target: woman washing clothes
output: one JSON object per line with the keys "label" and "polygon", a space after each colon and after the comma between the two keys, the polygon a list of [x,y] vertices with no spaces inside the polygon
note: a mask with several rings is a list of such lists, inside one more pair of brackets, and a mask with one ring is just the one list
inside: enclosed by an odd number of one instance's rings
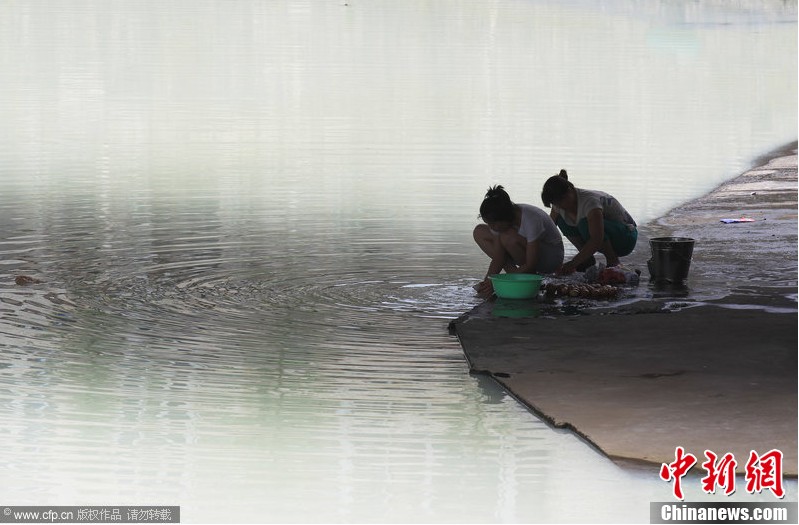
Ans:
{"label": "woman washing clothes", "polygon": [[529,204],[514,203],[501,185],[488,189],[480,208],[480,217],[484,223],[475,227],[473,234],[474,240],[482,250],[491,260],[485,278],[475,287],[480,295],[494,292],[489,276],[497,274],[504,270],[509,273],[537,273],[541,274],[554,272],[563,264],[564,250],[561,236],[553,222],[545,211]]}
{"label": "woman washing clothes", "polygon": [[571,260],[564,263],[559,273],[567,274],[576,270],[582,271],[595,264],[594,254],[598,252],[605,255],[607,267],[617,266],[620,262],[619,258],[633,252],[637,239],[637,224],[617,199],[607,193],[600,191],[577,188],[569,181],[565,170],[561,170],[560,174],[549,178],[544,184],[541,196],[544,206],[552,208],[550,215],[562,233],[579,251]]}

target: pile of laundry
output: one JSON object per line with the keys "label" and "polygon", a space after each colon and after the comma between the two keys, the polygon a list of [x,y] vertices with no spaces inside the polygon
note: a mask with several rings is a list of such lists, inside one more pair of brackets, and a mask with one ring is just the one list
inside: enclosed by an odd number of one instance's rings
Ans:
{"label": "pile of laundry", "polygon": [[547,297],[578,298],[588,299],[611,300],[617,299],[621,294],[623,287],[630,287],[639,286],[641,270],[631,270],[622,266],[606,267],[602,262],[600,264],[590,267],[584,272],[576,272],[568,276],[547,278],[541,287]]}

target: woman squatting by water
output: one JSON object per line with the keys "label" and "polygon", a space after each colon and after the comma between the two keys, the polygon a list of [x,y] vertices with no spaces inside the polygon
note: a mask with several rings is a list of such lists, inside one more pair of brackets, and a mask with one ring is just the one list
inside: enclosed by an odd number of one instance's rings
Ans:
{"label": "woman squatting by water", "polygon": [[473,232],[474,241],[491,260],[485,278],[474,287],[480,295],[493,293],[493,287],[488,277],[504,270],[509,273],[536,273],[543,274],[555,272],[562,266],[564,255],[564,248],[561,236],[554,222],[544,210],[528,204],[514,203],[502,186],[498,185],[488,190],[480,207],[480,217],[484,223],[476,226]]}
{"label": "woman squatting by water", "polygon": [[544,205],[551,208],[550,216],[563,234],[579,251],[571,260],[564,263],[560,270],[563,275],[577,270],[581,271],[595,264],[594,253],[599,252],[605,256],[608,267],[617,266],[620,262],[619,257],[630,254],[634,248],[638,237],[637,224],[617,199],[602,191],[577,188],[569,181],[565,170],[561,170],[559,174],[549,178],[544,184],[541,196]]}

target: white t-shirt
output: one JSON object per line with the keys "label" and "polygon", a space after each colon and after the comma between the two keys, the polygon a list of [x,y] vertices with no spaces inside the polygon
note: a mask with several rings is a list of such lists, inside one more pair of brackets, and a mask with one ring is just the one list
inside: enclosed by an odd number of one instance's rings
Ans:
{"label": "white t-shirt", "polygon": [[519,235],[526,238],[528,243],[538,240],[545,243],[552,244],[557,244],[562,243],[561,235],[557,227],[547,212],[534,206],[526,204],[517,204],[521,210],[521,222],[518,231]]}
{"label": "white t-shirt", "polygon": [[617,199],[607,193],[600,191],[575,188],[577,195],[577,210],[576,221],[572,222],[563,209],[559,208],[553,204],[552,209],[559,213],[566,223],[571,226],[576,226],[581,219],[586,218],[590,211],[596,209],[602,209],[604,219],[625,224],[631,230],[636,229],[636,224],[634,220]]}

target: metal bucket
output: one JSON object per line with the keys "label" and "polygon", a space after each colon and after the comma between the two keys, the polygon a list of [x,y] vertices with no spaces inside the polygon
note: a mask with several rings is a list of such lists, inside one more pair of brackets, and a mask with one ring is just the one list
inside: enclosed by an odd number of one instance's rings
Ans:
{"label": "metal bucket", "polygon": [[681,283],[687,278],[689,272],[695,240],[687,237],[659,237],[650,239],[652,256],[648,263],[651,281],[658,282]]}

